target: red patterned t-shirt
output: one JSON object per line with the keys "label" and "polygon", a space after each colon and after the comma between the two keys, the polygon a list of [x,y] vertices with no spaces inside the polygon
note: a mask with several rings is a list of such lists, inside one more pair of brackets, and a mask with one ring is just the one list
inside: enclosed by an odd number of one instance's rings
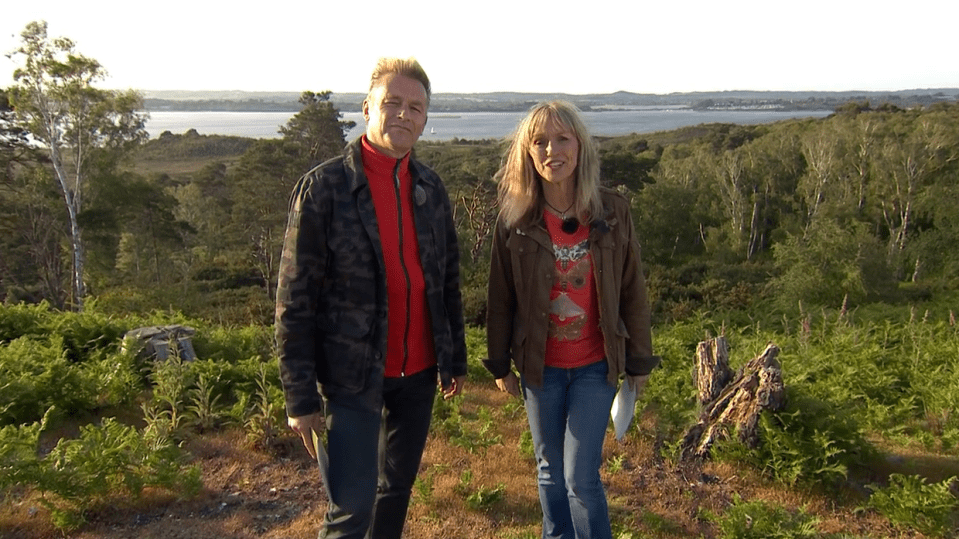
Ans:
{"label": "red patterned t-shirt", "polygon": [[549,212],[544,212],[547,229],[553,244],[556,266],[552,287],[545,364],[552,367],[573,368],[584,366],[603,359],[605,354],[603,336],[599,328],[599,313],[597,293],[592,272],[592,259],[589,251],[588,226],[580,224],[575,232],[568,234],[562,230],[562,220]]}

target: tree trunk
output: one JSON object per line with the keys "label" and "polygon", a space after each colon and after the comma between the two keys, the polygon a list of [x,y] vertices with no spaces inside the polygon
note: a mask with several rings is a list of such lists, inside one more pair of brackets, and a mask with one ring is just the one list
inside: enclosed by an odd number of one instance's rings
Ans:
{"label": "tree trunk", "polygon": [[84,252],[79,221],[81,197],[81,178],[78,171],[72,187],[63,166],[61,150],[59,144],[51,134],[56,132],[56,126],[51,122],[48,127],[50,142],[50,155],[53,168],[59,182],[69,218],[73,267],[72,281],[73,307],[75,311],[82,312],[86,293],[83,277],[84,265]]}
{"label": "tree trunk", "polygon": [[697,360],[696,364],[695,381],[698,388],[698,399],[701,406],[705,406],[719,397],[720,393],[733,377],[733,373],[728,364],[728,345],[724,337],[701,342],[697,345],[696,356]]}
{"label": "tree trunk", "polygon": [[779,348],[774,344],[769,344],[761,354],[747,363],[733,376],[728,366],[728,347],[723,336],[699,344],[697,351],[696,379],[702,411],[698,423],[688,430],[681,444],[681,459],[686,460],[707,458],[713,444],[735,433],[740,441],[749,447],[755,447],[759,444],[758,423],[763,410],[780,411],[785,403],[785,388],[783,384],[781,369],[777,359]]}
{"label": "tree trunk", "polygon": [[77,213],[72,206],[69,210],[71,233],[71,242],[73,253],[73,302],[75,311],[82,312],[84,307],[84,302],[86,293],[85,284],[83,280],[84,262],[84,251],[81,234],[81,230],[78,221]]}

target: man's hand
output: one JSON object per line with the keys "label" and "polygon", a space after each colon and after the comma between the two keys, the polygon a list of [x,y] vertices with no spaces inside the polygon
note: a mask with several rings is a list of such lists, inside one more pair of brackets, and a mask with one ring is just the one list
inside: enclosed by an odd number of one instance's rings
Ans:
{"label": "man's hand", "polygon": [[321,432],[325,425],[325,419],[322,411],[309,415],[297,417],[288,417],[288,424],[292,430],[300,436],[306,448],[311,456],[316,460],[316,450],[313,443],[312,431]]}
{"label": "man's hand", "polygon": [[443,388],[442,391],[444,400],[448,400],[462,393],[465,385],[466,377],[465,375],[453,377],[452,382],[449,388]]}
{"label": "man's hand", "polygon": [[516,374],[511,371],[511,372],[504,377],[496,380],[496,385],[501,391],[506,392],[515,397],[521,398],[521,395],[519,387],[519,382]]}

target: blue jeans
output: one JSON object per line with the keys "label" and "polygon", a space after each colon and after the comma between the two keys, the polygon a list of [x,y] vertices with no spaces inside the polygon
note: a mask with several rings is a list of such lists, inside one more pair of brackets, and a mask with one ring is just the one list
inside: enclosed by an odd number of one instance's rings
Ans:
{"label": "blue jeans", "polygon": [[586,366],[572,369],[545,367],[542,387],[536,388],[523,383],[524,396],[537,462],[539,495],[543,512],[543,539],[612,539],[605,491],[599,473],[602,462],[602,450],[610,412],[616,389],[607,382],[608,364],[603,360]]}
{"label": "blue jeans", "polygon": [[330,469],[326,489],[330,504],[318,537],[322,539],[399,539],[402,534],[413,486],[427,439],[437,385],[437,372],[434,367],[404,378],[389,378],[384,381],[384,406],[381,414],[346,406],[333,400],[327,401],[327,429]]}

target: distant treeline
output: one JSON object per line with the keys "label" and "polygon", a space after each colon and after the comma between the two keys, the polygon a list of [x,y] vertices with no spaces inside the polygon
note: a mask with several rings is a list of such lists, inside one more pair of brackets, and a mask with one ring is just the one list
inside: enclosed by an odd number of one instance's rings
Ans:
{"label": "distant treeline", "polygon": [[[572,102],[584,110],[598,110],[621,107],[687,107],[699,110],[761,109],[790,111],[797,110],[833,110],[848,103],[868,101],[877,106],[886,104],[905,109],[959,100],[959,89],[931,89],[890,92],[778,92],[736,91],[677,93],[664,95],[623,92],[581,95],[502,92],[469,94],[433,94],[431,112],[513,112],[526,110],[534,103],[547,99],[561,98]],[[291,92],[272,93],[260,92],[176,92],[145,92],[144,107],[146,111],[224,111],[247,112],[295,112],[300,110],[299,94]],[[357,112],[361,110],[364,93],[333,93],[330,100],[340,112]]]}

